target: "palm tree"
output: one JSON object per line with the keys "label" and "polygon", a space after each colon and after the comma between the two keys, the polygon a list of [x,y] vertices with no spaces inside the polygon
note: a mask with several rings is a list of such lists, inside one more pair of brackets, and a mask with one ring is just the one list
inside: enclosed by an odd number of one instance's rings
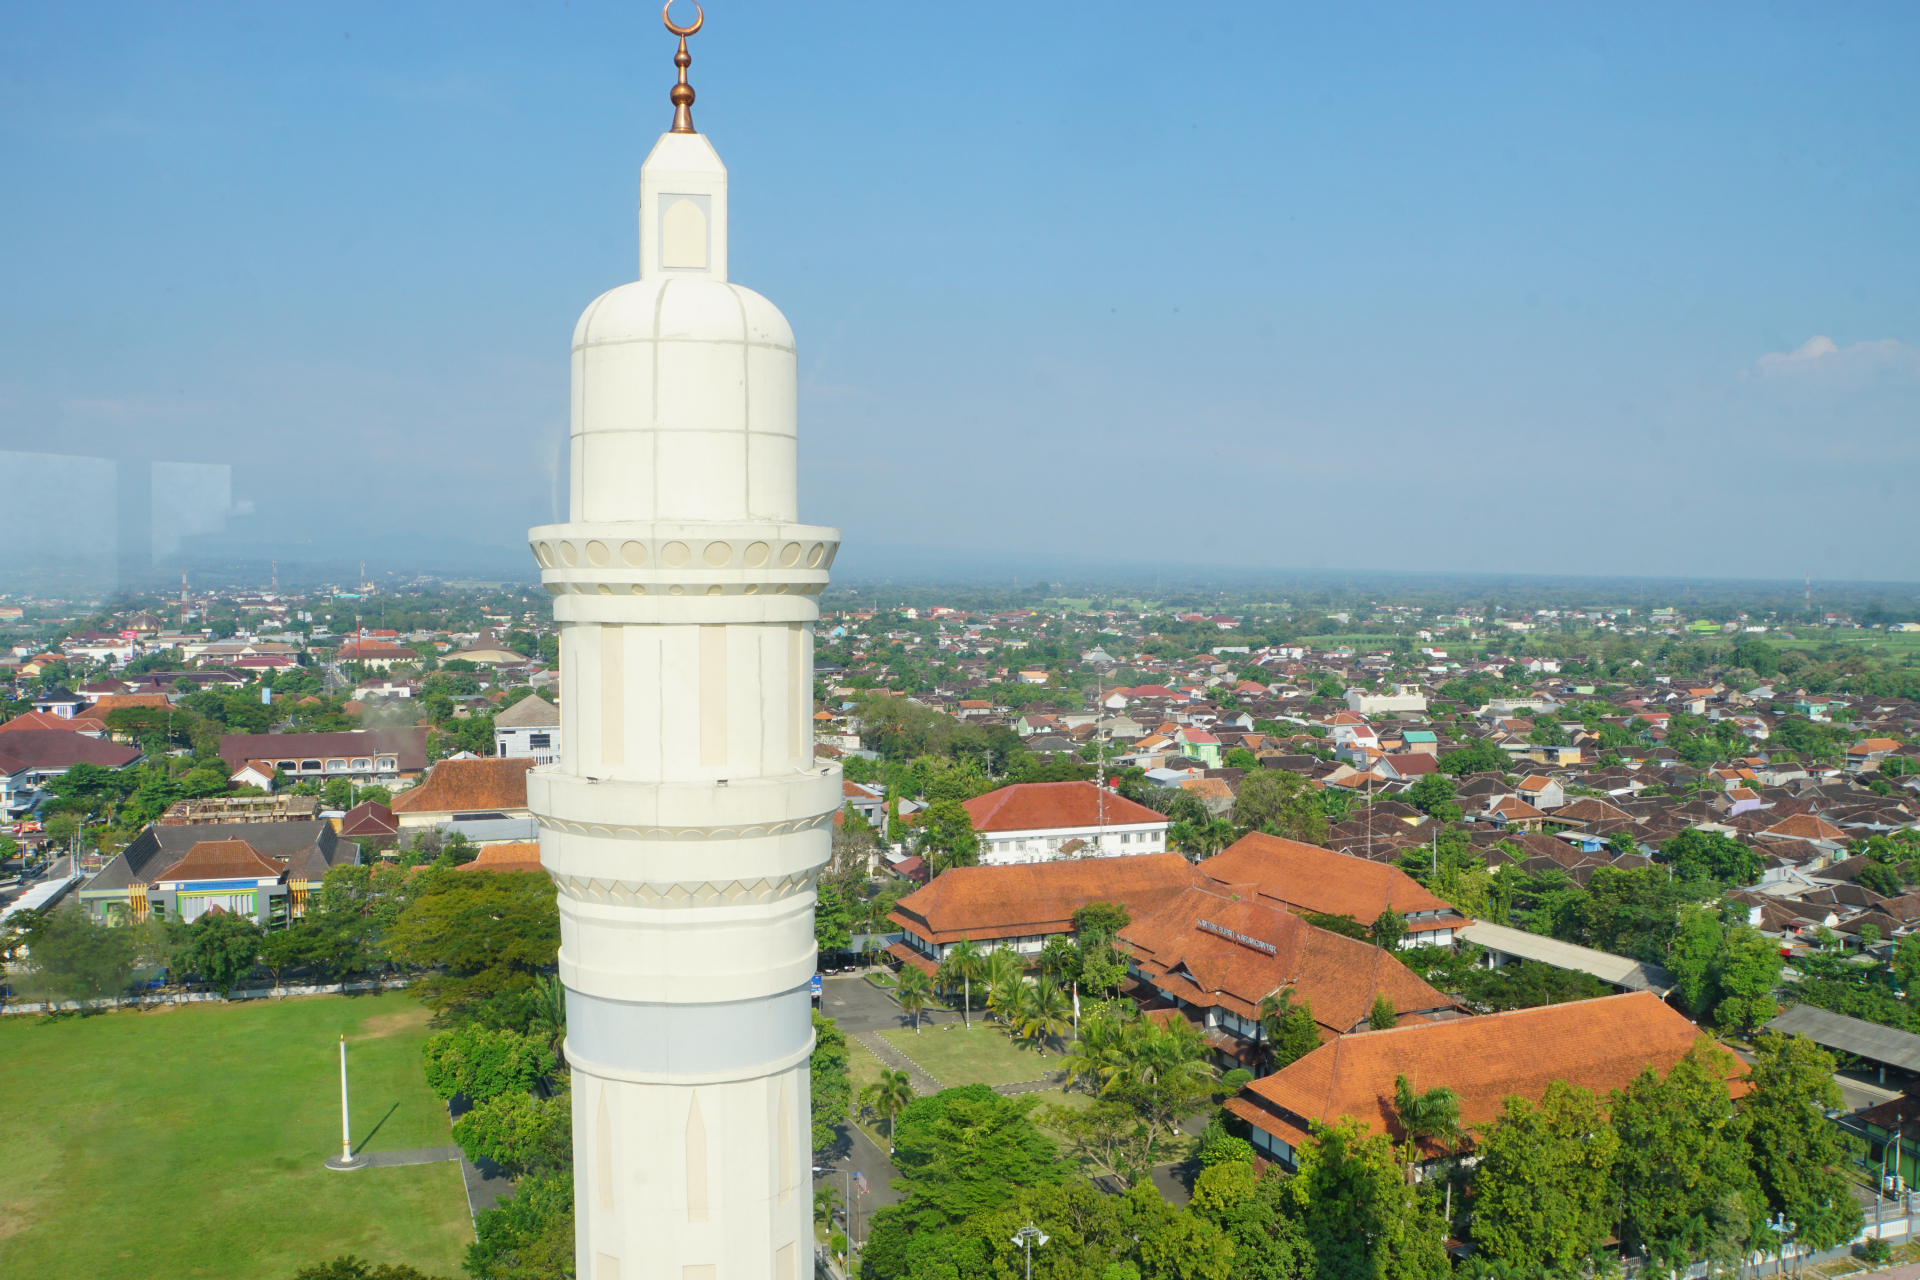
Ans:
{"label": "palm tree", "polygon": [[1067,994],[1054,982],[1044,979],[1027,989],[1027,996],[1020,1014],[1019,1033],[1031,1043],[1040,1044],[1049,1039],[1060,1040],[1072,1027],[1072,1006]]}
{"label": "palm tree", "polygon": [[1407,1179],[1410,1183],[1417,1142],[1423,1138],[1451,1152],[1463,1135],[1460,1119],[1460,1106],[1458,1094],[1449,1088],[1435,1087],[1417,1095],[1406,1075],[1397,1075],[1395,1082],[1395,1111],[1401,1127],[1408,1137]]}
{"label": "palm tree", "polygon": [[536,1011],[533,1020],[533,1029],[545,1032],[551,1051],[565,1070],[566,1062],[562,1047],[566,1034],[567,1021],[564,988],[558,975],[539,975],[534,979],[533,990]]}
{"label": "palm tree", "polygon": [[902,1009],[913,1016],[916,1034],[920,1033],[921,1013],[933,997],[933,983],[931,978],[915,964],[907,963],[901,967],[897,989],[897,1001]]}
{"label": "palm tree", "polygon": [[985,976],[989,986],[989,1007],[1010,1027],[1019,1005],[1025,982],[1024,966],[1018,954],[1008,947],[1002,946],[988,953],[986,957]]}
{"label": "palm tree", "polygon": [[897,1115],[911,1105],[916,1096],[908,1071],[883,1068],[880,1080],[866,1087],[861,1094],[861,1104],[888,1119],[889,1155],[893,1152],[894,1131]]}
{"label": "palm tree", "polygon": [[970,1031],[970,985],[973,978],[983,974],[987,960],[977,945],[965,937],[950,945],[941,966],[943,984],[950,990],[952,980],[957,978],[963,983],[963,1026]]}
{"label": "palm tree", "polygon": [[1057,980],[1075,969],[1079,953],[1070,938],[1062,933],[1050,938],[1041,951],[1039,966],[1043,974]]}

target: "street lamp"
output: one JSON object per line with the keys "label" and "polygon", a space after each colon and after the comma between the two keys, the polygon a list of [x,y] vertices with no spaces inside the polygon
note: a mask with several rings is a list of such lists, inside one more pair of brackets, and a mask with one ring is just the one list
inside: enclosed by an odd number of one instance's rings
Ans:
{"label": "street lamp", "polygon": [[1018,1247],[1024,1247],[1026,1258],[1026,1280],[1032,1280],[1032,1249],[1035,1244],[1043,1246],[1049,1242],[1049,1237],[1033,1225],[1030,1221],[1011,1238],[1011,1242]]}

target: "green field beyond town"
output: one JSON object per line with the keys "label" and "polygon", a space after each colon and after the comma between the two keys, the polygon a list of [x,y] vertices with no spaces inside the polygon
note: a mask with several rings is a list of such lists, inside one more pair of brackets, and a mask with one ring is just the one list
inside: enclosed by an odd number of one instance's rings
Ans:
{"label": "green field beyond town", "polygon": [[403,994],[189,1005],[52,1020],[17,1015],[0,1021],[0,1083],[15,1113],[0,1174],[0,1277],[166,1276],[269,1280],[346,1252],[414,1266],[435,1275],[456,1275],[473,1231],[459,1162],[333,1172],[322,1166],[339,1144],[338,1036],[348,1037],[355,1146],[371,1153],[449,1144],[447,1112],[424,1084],[420,1062],[428,1012]]}

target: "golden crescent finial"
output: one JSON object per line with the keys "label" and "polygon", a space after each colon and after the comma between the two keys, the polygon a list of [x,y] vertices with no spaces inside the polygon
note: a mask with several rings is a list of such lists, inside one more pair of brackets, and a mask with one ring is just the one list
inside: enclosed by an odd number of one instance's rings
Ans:
{"label": "golden crescent finial", "polygon": [[679,37],[679,46],[673,61],[678,69],[678,80],[670,93],[670,100],[676,109],[670,133],[697,133],[691,118],[691,107],[695,99],[695,94],[689,83],[687,73],[692,61],[685,40],[702,29],[704,22],[704,11],[696,0],[696,22],[689,27],[676,26],[670,16],[672,0],[667,0],[662,9],[663,24],[669,32]]}
{"label": "golden crescent finial", "polygon": [[704,24],[704,13],[696,0],[696,21],[692,26],[684,28],[675,25],[671,19],[670,14],[672,0],[667,0],[662,12],[663,22],[669,32],[683,39],[699,32]]}

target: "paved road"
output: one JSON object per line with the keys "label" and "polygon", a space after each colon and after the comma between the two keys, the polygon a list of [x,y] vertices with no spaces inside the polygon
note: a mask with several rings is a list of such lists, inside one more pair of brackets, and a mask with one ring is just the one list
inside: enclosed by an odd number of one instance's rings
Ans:
{"label": "paved road", "polygon": [[839,1192],[843,1208],[847,1199],[849,1170],[864,1174],[870,1194],[855,1196],[855,1238],[863,1242],[867,1235],[870,1215],[879,1208],[896,1203],[903,1198],[903,1192],[894,1188],[897,1171],[883,1148],[876,1146],[857,1125],[841,1125],[841,1131],[851,1136],[851,1150],[845,1158],[815,1169],[814,1186],[831,1185]]}

